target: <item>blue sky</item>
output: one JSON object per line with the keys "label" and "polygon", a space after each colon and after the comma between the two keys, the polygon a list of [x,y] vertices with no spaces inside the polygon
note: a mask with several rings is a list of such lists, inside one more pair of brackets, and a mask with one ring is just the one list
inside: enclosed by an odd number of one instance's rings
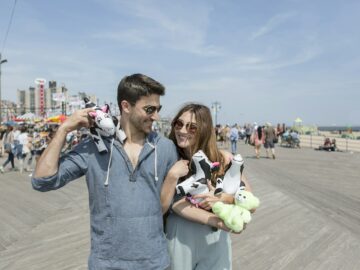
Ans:
{"label": "blue sky", "polygon": [[[189,101],[201,102],[209,106],[217,100],[222,105],[217,117],[220,123],[269,122],[292,123],[296,117],[302,118],[305,124],[332,125],[360,125],[360,53],[360,1],[307,1],[303,0],[253,1],[160,1],[72,0],[53,1],[39,0],[18,0],[11,29],[2,54],[8,61],[2,68],[2,98],[16,101],[16,89],[25,89],[34,84],[34,79],[39,77],[65,84],[72,94],[83,91],[97,95],[101,101],[116,102],[116,89],[119,81],[123,76],[138,72],[146,74],[163,83],[168,91],[162,99],[163,109],[161,116],[172,117],[182,104]],[[1,49],[14,0],[0,0],[0,41]]]}

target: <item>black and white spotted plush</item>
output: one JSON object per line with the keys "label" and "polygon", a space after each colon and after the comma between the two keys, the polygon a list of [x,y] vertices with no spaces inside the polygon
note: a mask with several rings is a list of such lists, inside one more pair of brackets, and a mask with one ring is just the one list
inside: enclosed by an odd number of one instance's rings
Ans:
{"label": "black and white spotted plush", "polygon": [[235,194],[239,187],[244,190],[245,186],[244,181],[240,181],[241,177],[244,167],[244,161],[241,155],[237,154],[232,158],[231,162],[224,175],[222,178],[218,178],[216,184],[216,188],[214,193],[217,194],[224,192],[228,194]]}
{"label": "black and white spotted plush", "polygon": [[[218,169],[219,162],[211,162],[202,150],[200,150],[194,154],[192,158],[191,164],[192,170],[194,174],[176,186],[176,190],[177,194],[184,196],[192,196],[209,192],[209,189],[207,185],[207,180],[211,180],[211,173],[217,169]],[[194,203],[198,203],[203,199],[197,199],[190,202]]]}
{"label": "black and white spotted plush", "polygon": [[101,108],[92,102],[88,98],[84,98],[85,104],[85,108],[92,108],[96,111],[88,113],[90,114],[88,115],[94,119],[94,126],[90,128],[90,134],[97,147],[99,152],[109,152],[105,145],[101,136],[108,137],[113,137],[116,135],[116,131],[117,119],[115,124],[114,119],[111,115],[108,103]]}

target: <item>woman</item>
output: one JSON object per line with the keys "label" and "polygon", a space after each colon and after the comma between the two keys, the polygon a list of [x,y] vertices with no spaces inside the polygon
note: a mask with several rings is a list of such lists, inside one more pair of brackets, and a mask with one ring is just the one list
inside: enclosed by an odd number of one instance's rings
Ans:
{"label": "woman", "polygon": [[24,170],[24,166],[26,166],[25,171],[29,173],[30,169],[31,147],[32,143],[31,142],[31,138],[29,137],[29,133],[27,132],[27,128],[23,125],[20,129],[20,133],[17,138],[19,142],[19,149],[18,156],[17,156],[19,160],[20,173],[22,174]]}
{"label": "woman", "polygon": [[264,144],[265,140],[264,132],[263,127],[259,126],[258,126],[256,130],[254,132],[254,145],[256,157],[258,160],[260,157],[260,153],[261,145]]}
{"label": "woman", "polygon": [[[200,269],[214,270],[225,269],[231,269],[231,244],[229,231],[222,221],[218,218],[210,211],[213,204],[218,201],[222,201],[226,203],[234,203],[233,194],[224,194],[215,196],[212,189],[215,185],[215,179],[223,174],[232,157],[230,153],[218,149],[216,143],[216,137],[212,122],[211,113],[208,107],[198,104],[186,104],[178,113],[173,120],[172,127],[169,137],[176,145],[181,159],[171,169],[164,183],[161,195],[162,204],[164,208],[163,211],[166,212],[174,196],[176,184],[193,174],[188,167],[189,162],[194,153],[201,150],[206,154],[210,161],[214,162],[216,161],[220,162],[220,167],[217,173],[213,173],[211,181],[208,182],[210,191],[209,193],[194,196],[194,198],[202,198],[198,208],[191,204],[186,199],[176,195],[169,214],[166,221],[166,231],[171,259],[171,269],[175,270]],[[243,180],[248,190],[249,188],[245,178]]]}

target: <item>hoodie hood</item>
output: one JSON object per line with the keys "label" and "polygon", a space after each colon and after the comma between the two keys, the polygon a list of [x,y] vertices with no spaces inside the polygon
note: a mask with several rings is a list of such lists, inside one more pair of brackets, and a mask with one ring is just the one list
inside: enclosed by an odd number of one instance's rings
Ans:
{"label": "hoodie hood", "polygon": [[[151,131],[146,137],[144,147],[146,143],[147,144],[155,151],[154,166],[154,179],[156,182],[159,180],[157,168],[158,163],[157,144],[161,137],[158,133]],[[110,139],[110,151],[109,158],[106,175],[106,178],[103,185],[108,186],[109,184],[109,177],[113,152],[113,150],[115,139],[110,137],[106,137],[103,139],[108,140]],[[116,131],[116,141],[117,141],[122,145],[119,147],[123,147],[123,145],[127,137],[124,131],[124,130],[119,127]],[[140,157],[139,159],[138,163],[139,161],[140,163]]]}

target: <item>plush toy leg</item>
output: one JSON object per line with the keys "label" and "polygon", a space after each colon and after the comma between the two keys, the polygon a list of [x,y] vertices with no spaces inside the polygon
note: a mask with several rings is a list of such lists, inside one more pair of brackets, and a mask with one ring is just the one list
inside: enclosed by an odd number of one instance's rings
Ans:
{"label": "plush toy leg", "polygon": [[223,184],[223,191],[228,194],[235,194],[235,193],[241,184],[241,176],[243,171],[244,165],[244,161],[241,155],[239,154],[238,154],[233,157],[229,167],[224,176],[222,186]]}
{"label": "plush toy leg", "polygon": [[217,178],[216,183],[215,192],[214,190],[214,195],[216,195],[222,192],[223,192],[223,178]]}
{"label": "plush toy leg", "polygon": [[176,186],[176,190],[177,194],[179,194],[183,196],[190,194],[192,195],[201,194],[209,191],[207,185],[206,179],[204,178],[200,179],[197,181],[196,181],[194,176],[192,176],[185,180],[181,183]]}
{"label": "plush toy leg", "polygon": [[231,230],[235,232],[239,232],[243,229],[244,223],[243,219],[241,215],[241,209],[238,207],[234,205],[225,204],[221,202],[217,202],[213,205],[212,209],[213,213],[217,216],[224,221],[225,225]]}
{"label": "plush toy leg", "polygon": [[105,145],[102,138],[101,137],[98,132],[97,132],[95,128],[90,128],[90,132],[92,136],[93,140],[95,143],[97,147],[99,152],[108,152],[108,150]]}

